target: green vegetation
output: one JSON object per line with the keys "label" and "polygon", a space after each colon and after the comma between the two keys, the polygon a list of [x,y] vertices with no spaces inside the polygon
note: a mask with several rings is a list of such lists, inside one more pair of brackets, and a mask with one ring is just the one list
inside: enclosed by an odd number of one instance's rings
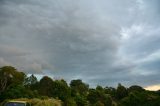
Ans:
{"label": "green vegetation", "polygon": [[[35,99],[20,98],[18,99],[12,99],[12,102],[17,101],[15,102],[22,103],[24,102],[25,104],[25,102],[30,104],[32,106],[62,106],[62,102],[59,100],[51,98],[49,99],[39,99],[35,98],[37,99],[33,98]],[[10,100],[7,100],[2,103],[0,104],[3,105],[9,101],[10,103]]]}
{"label": "green vegetation", "polygon": [[[7,100],[22,100],[29,101],[32,105],[33,106],[160,106],[160,91],[147,91],[141,87],[136,85],[130,86],[132,87],[127,88],[120,84],[118,84],[117,88],[107,87],[98,86],[95,88],[90,88],[88,84],[84,83],[83,81],[79,79],[75,80],[72,80],[69,85],[64,79],[58,80],[54,80],[51,78],[47,76],[45,76],[38,81],[36,77],[32,75],[28,77],[25,73],[19,71],[13,67],[9,66],[5,66],[0,68],[0,101],[2,104]],[[28,98],[26,99],[18,99],[20,98]]]}

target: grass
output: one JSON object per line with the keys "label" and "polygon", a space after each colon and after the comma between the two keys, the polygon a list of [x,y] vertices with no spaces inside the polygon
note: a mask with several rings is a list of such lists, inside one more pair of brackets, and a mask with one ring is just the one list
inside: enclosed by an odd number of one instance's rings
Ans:
{"label": "grass", "polygon": [[62,101],[61,100],[53,99],[54,98],[46,99],[36,99],[38,98],[32,99],[21,98],[19,99],[15,99],[13,100],[20,101],[26,101],[30,103],[31,105],[32,106],[62,106]]}

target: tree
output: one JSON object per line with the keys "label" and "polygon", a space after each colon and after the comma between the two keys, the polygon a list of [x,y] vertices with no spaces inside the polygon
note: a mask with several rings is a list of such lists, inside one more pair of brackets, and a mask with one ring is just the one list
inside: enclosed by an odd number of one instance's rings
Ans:
{"label": "tree", "polygon": [[96,91],[95,89],[91,89],[90,88],[89,93],[87,97],[87,98],[89,101],[91,105],[95,105],[99,104],[99,102],[104,105],[107,106],[112,106],[112,99],[110,95],[109,94],[105,94],[104,90],[101,88],[103,87],[97,86]]}
{"label": "tree", "polygon": [[104,102],[105,106],[112,106],[112,99],[110,95],[105,95],[105,98]]}
{"label": "tree", "polygon": [[104,92],[104,91],[103,87],[98,85],[96,88],[96,90],[100,92]]}
{"label": "tree", "polygon": [[66,82],[66,80],[65,82],[62,78],[62,80],[57,80],[53,81],[53,85],[52,90],[51,89],[52,95],[53,97],[57,97],[64,101],[71,97],[71,91]]}
{"label": "tree", "polygon": [[53,85],[53,81],[50,77],[46,76],[45,76],[40,80],[39,84],[39,88],[38,91],[40,95],[45,96],[53,97],[52,96],[52,91]]}
{"label": "tree", "polygon": [[93,106],[105,106],[101,101],[97,101],[99,102],[95,102],[97,103]]}
{"label": "tree", "polygon": [[67,98],[64,102],[64,106],[77,106],[77,105],[74,99],[72,98]]}
{"label": "tree", "polygon": [[26,75],[22,72],[18,72],[17,69],[13,68],[15,67],[9,66],[3,66],[5,67],[1,67],[0,70],[0,94],[6,90],[10,85],[15,84],[13,85],[22,84],[23,83],[25,76]]}
{"label": "tree", "polygon": [[32,74],[31,76],[25,78],[24,84],[25,86],[26,87],[32,90],[34,90],[38,88],[38,81],[36,77]]}
{"label": "tree", "polygon": [[26,88],[22,85],[12,85],[11,87],[4,92],[2,94],[0,98],[3,100],[7,99],[11,99],[24,98],[30,98],[34,97],[34,95],[32,91],[25,89]]}
{"label": "tree", "polygon": [[105,87],[104,90],[105,94],[109,94],[113,97],[117,96],[116,95],[116,89],[112,87]]}
{"label": "tree", "polygon": [[117,99],[121,99],[127,96],[128,94],[128,93],[126,88],[120,84],[119,83],[116,91],[116,95]]}
{"label": "tree", "polygon": [[74,98],[76,102],[77,106],[88,106],[87,98],[85,96],[81,95],[76,95]]}
{"label": "tree", "polygon": [[81,82],[83,81],[79,79],[75,80],[72,80],[70,84],[71,90],[73,96],[78,95],[82,95],[86,96],[89,88],[89,85],[84,83],[85,82]]}
{"label": "tree", "polygon": [[96,90],[94,89],[89,89],[89,93],[87,97],[87,98],[91,104],[95,104],[98,100],[98,95]]}
{"label": "tree", "polygon": [[138,91],[136,92],[141,92],[145,91],[143,88],[137,85],[134,85],[128,88],[129,93],[130,92],[133,92]]}

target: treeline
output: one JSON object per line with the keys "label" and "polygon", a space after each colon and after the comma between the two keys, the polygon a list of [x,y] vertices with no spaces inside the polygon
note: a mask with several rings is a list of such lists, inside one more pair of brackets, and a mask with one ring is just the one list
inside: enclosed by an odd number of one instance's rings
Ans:
{"label": "treeline", "polygon": [[18,70],[11,66],[5,66],[0,68],[0,100],[1,102],[7,99],[27,98],[31,99],[34,98],[38,98],[42,99],[47,98],[56,98],[62,100],[64,106],[160,106],[160,91],[147,91],[141,87],[136,85],[130,86],[132,87],[127,88],[120,84],[119,83],[117,87],[118,88],[97,86],[96,88],[90,88],[88,84],[84,83],[83,81],[79,79],[75,80],[72,80],[69,85],[64,79],[58,80],[54,80],[51,78],[47,76],[42,77],[38,82],[37,78],[34,75],[28,76],[24,73],[23,72],[19,72]]}

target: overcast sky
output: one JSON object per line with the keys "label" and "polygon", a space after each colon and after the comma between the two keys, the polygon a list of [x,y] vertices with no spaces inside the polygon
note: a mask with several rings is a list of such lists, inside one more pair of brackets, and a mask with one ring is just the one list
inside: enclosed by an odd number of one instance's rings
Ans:
{"label": "overcast sky", "polygon": [[146,87],[144,86],[156,85],[160,83],[160,8],[160,0],[0,0],[0,66],[9,65],[13,66],[29,74],[48,75],[55,78],[63,78],[68,81],[75,79],[81,79],[92,86],[100,85],[105,86],[117,86],[118,82],[128,86],[136,84]]}

